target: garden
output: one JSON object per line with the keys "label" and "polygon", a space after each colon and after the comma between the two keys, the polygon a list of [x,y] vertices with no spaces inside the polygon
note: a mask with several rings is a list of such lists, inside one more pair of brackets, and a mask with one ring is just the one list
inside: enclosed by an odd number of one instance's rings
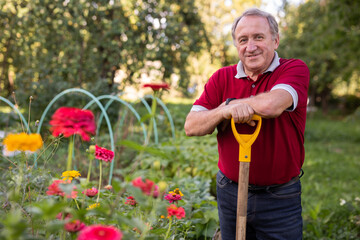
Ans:
{"label": "garden", "polygon": [[[110,110],[114,104],[101,104],[95,97],[91,102],[98,102],[99,106],[88,109],[71,106],[63,106],[56,109],[48,104],[49,116],[42,116],[41,121],[31,119],[31,97],[28,104],[28,121],[15,106],[8,102],[13,108],[6,114],[7,128],[2,141],[0,200],[2,204],[0,222],[2,239],[90,239],[95,236],[101,239],[212,239],[219,228],[214,178],[217,171],[217,154],[216,139],[214,135],[197,138],[186,137],[182,129],[186,115],[192,104],[171,103],[165,104],[156,96],[161,90],[154,88],[153,95],[148,96],[148,101],[127,103],[117,107],[119,114],[112,116],[98,109]],[[302,179],[303,197],[304,239],[358,239],[360,231],[360,200],[358,179],[360,130],[358,111],[344,119],[322,117],[317,113],[309,113],[305,137],[306,157]],[[58,95],[62,97],[70,97],[74,94],[85,93],[92,95],[84,90],[74,89]],[[101,122],[102,117],[106,119],[111,127]],[[140,118],[133,117],[134,113],[139,113]],[[143,132],[142,125],[147,125]]]}
{"label": "garden", "polygon": [[[144,0],[78,0],[4,0],[0,4],[0,240],[82,240],[86,239],[123,240],[219,240],[219,222],[217,209],[216,178],[218,158],[216,132],[202,137],[186,137],[184,130],[185,118],[209,77],[220,67],[237,64],[238,57],[232,41],[230,27],[234,18],[250,6],[265,8],[268,1],[246,0],[194,0],[172,1]],[[279,55],[283,58],[299,58],[308,65],[310,72],[309,100],[305,136],[305,159],[302,178],[303,240],[343,240],[360,239],[360,189],[359,180],[360,133],[359,16],[360,1],[309,0],[305,1],[283,1],[274,14],[279,21],[280,36]]]}

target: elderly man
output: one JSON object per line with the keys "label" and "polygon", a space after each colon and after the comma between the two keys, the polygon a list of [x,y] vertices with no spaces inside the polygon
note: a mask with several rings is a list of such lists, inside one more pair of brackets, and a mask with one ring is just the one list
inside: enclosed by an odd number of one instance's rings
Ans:
{"label": "elderly man", "polygon": [[246,231],[247,239],[282,239],[291,240],[302,239],[302,228],[301,185],[299,177],[304,160],[304,134],[306,118],[307,93],[309,81],[309,71],[305,63],[296,59],[284,59],[279,57],[276,51],[279,45],[278,25],[273,16],[258,9],[249,9],[234,21],[232,29],[232,36],[240,61],[235,65],[221,68],[213,74],[205,86],[202,95],[195,102],[186,119],[184,128],[187,136],[199,136],[210,134],[217,128],[217,138],[219,155],[217,181],[217,197],[222,240],[235,240],[236,224],[237,186],[239,167],[238,156],[239,146],[228,123],[231,118],[238,124],[239,132],[244,133],[251,133],[255,124],[251,119],[254,114],[260,115],[263,119],[262,127],[259,136],[252,146],[252,153],[249,176],[247,227]]}

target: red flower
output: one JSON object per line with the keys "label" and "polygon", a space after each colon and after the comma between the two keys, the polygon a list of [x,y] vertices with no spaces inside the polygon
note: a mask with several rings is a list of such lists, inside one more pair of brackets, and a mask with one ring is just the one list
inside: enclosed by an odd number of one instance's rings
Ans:
{"label": "red flower", "polygon": [[[71,232],[76,232],[80,231],[86,227],[86,225],[79,220],[72,220],[74,221],[70,221],[66,223],[65,223],[64,227],[66,231]],[[67,213],[64,219],[65,220],[70,220],[72,217],[73,216],[69,213]],[[60,212],[56,217],[57,219],[62,220],[63,216],[64,215]]]}
{"label": "red flower", "polygon": [[60,183],[63,183],[63,180],[54,180],[52,184],[48,187],[48,191],[46,193],[47,195],[51,195],[64,196],[64,193],[59,186]]}
{"label": "red flower", "polygon": [[141,189],[143,193],[149,196],[151,195],[154,197],[158,197],[159,193],[159,189],[157,185],[154,184],[154,182],[148,179],[145,180],[145,182],[143,182],[142,177],[138,177],[132,181],[133,186]]}
{"label": "red flower", "polygon": [[95,146],[95,158],[99,160],[102,160],[106,162],[111,162],[113,160],[114,156],[114,152],[105,148],[100,147],[96,145]]}
{"label": "red flower", "polygon": [[146,88],[144,87],[148,87],[152,88],[153,91],[157,91],[161,89],[168,89],[170,88],[168,84],[166,83],[153,83],[149,84],[144,84],[143,87]]}
{"label": "red flower", "polygon": [[180,219],[185,217],[185,210],[181,207],[177,207],[177,206],[173,204],[168,207],[167,206],[168,216],[176,216],[177,219]]}
{"label": "red flower", "polygon": [[95,135],[96,126],[94,117],[93,113],[89,110],[84,110],[76,108],[70,107],[61,107],[53,114],[52,119],[49,123],[52,127],[51,126],[52,135],[56,137],[62,134],[66,137],[69,137],[75,134],[79,134],[84,141],[90,141],[90,134]]}
{"label": "red flower", "polygon": [[[62,212],[61,212],[57,214],[56,218],[60,220],[62,220],[63,214]],[[65,216],[65,219],[72,218],[72,215],[69,213],[68,212]]]}
{"label": "red flower", "polygon": [[118,229],[112,226],[96,225],[92,225],[87,227],[79,233],[77,240],[121,240],[123,235],[121,231]]}
{"label": "red flower", "polygon": [[98,193],[98,189],[94,187],[93,188],[84,190],[82,193],[89,197],[93,197],[97,195]]}
{"label": "red flower", "polygon": [[[75,199],[77,196],[77,192],[72,190],[71,195],[67,195],[63,191],[60,187],[59,184],[67,184],[71,182],[72,181],[54,180],[52,184],[48,187],[48,191],[46,193],[47,195],[64,196],[65,196],[65,194],[67,198],[71,198]],[[73,186],[73,189],[76,189],[76,186]]]}
{"label": "red flower", "polygon": [[130,205],[136,206],[137,204],[137,203],[133,196],[129,196],[125,202],[125,204]]}
{"label": "red flower", "polygon": [[64,225],[65,230],[69,232],[76,232],[80,231],[86,227],[86,225],[82,222],[79,220],[74,220],[69,222]]}

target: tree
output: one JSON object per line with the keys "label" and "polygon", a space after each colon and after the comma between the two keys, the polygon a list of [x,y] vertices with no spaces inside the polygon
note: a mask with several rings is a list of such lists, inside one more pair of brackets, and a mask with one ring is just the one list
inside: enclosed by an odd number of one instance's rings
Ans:
{"label": "tree", "polygon": [[289,5],[285,5],[285,17],[282,22],[282,38],[279,51],[283,57],[299,58],[305,61],[309,66],[311,77],[309,94],[312,100],[316,100],[320,102],[324,112],[327,112],[329,102],[334,84],[337,79],[341,79],[341,81],[348,81],[354,73],[359,72],[359,48],[360,26],[358,21],[360,14],[352,9],[359,9],[360,5],[359,1],[311,0],[295,8]]}
{"label": "tree", "polygon": [[[178,73],[185,80],[187,75],[186,69],[190,53],[199,52],[202,48],[207,37],[202,23],[197,13],[197,9],[192,0],[167,2],[163,0],[124,1],[118,0],[65,1],[61,0],[31,0],[27,1],[13,0],[8,0],[0,3],[1,8],[0,15],[2,20],[0,46],[1,51],[0,60],[1,73],[0,86],[6,88],[1,92],[8,95],[15,89],[19,97],[31,95],[35,98],[43,98],[36,103],[44,105],[49,102],[53,95],[69,87],[81,87],[94,92],[108,93],[114,90],[114,75],[117,70],[122,69],[126,74],[124,85],[135,82],[139,77],[146,62],[160,61],[162,76],[159,80],[168,81],[173,73]],[[12,73],[14,75],[13,84],[10,77]]]}

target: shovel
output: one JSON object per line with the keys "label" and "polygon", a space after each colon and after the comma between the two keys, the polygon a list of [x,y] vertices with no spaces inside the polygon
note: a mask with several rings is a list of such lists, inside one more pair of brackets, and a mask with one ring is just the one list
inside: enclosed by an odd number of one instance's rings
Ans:
{"label": "shovel", "polygon": [[256,128],[253,134],[238,134],[233,117],[231,120],[231,125],[233,133],[236,139],[239,144],[239,171],[238,188],[237,211],[236,236],[236,240],[246,240],[246,228],[247,208],[248,192],[249,170],[251,158],[251,147],[254,142],[259,134],[262,122],[262,118],[257,115],[253,115],[252,120],[258,121]]}

